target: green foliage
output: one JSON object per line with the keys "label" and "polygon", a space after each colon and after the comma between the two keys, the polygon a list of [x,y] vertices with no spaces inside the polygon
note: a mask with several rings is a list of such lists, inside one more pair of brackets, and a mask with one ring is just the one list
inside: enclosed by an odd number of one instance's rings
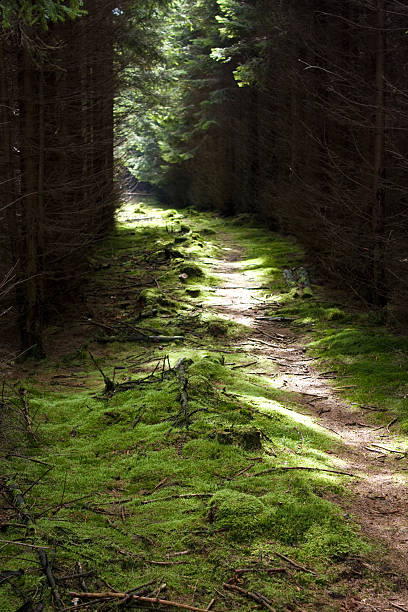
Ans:
{"label": "green foliage", "polygon": [[220,30],[216,20],[217,4],[213,2],[178,0],[157,15],[153,27],[157,50],[163,51],[159,59],[151,69],[144,99],[136,98],[133,89],[124,92],[117,106],[119,114],[128,111],[124,124],[124,139],[120,149],[124,164],[138,179],[158,184],[166,182],[166,174],[171,168],[188,162],[196,153],[208,133],[217,128],[218,124],[215,108],[225,97],[225,90],[218,86],[214,89],[214,83],[219,81],[220,68],[211,56],[211,48],[220,43]]}
{"label": "green foliage", "polygon": [[1,23],[4,28],[10,28],[15,20],[17,19],[31,26],[39,23],[44,30],[48,29],[50,23],[72,19],[84,15],[86,11],[82,10],[83,0],[37,0],[33,2],[30,0],[10,0],[6,2],[0,2],[0,17]]}

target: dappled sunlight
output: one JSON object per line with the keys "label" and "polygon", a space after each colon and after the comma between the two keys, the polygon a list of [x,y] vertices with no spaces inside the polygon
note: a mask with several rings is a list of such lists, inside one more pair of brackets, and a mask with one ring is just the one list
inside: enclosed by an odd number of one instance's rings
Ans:
{"label": "dappled sunlight", "polygon": [[307,416],[286,408],[283,405],[276,401],[270,400],[264,397],[255,397],[254,395],[246,394],[241,394],[240,397],[253,404],[264,412],[269,414],[274,413],[279,413],[298,423],[300,423],[315,430],[319,427],[313,421],[311,417]]}

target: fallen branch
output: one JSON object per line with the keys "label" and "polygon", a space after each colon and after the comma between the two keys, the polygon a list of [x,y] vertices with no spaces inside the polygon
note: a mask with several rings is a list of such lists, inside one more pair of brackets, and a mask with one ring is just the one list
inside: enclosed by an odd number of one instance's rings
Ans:
{"label": "fallen branch", "polygon": [[339,432],[332,428],[328,426],[324,425],[320,422],[315,422],[316,425],[334,433],[340,437],[344,437]]}
{"label": "fallen branch", "polygon": [[270,343],[257,338],[251,339],[252,338],[248,339],[253,343],[259,343],[267,346],[271,348],[275,348],[279,349],[283,347],[282,346]]}
{"label": "fallen branch", "polygon": [[258,363],[258,361],[252,361],[252,362],[244,364],[237,365],[231,368],[233,370],[241,368],[245,368]]}
{"label": "fallen branch", "polygon": [[50,466],[43,474],[39,477],[21,494],[23,497],[35,486],[53,469],[54,469],[55,466]]}
{"label": "fallen branch", "polygon": [[26,460],[32,462],[47,466],[48,466],[52,465],[48,463],[34,458],[22,455],[15,453],[9,453],[4,457],[7,458],[18,458]]}
{"label": "fallen branch", "polygon": [[104,394],[109,393],[115,390],[115,383],[108,377],[107,377],[98,364],[95,359],[91,352],[89,352],[91,359],[95,366],[101,374],[103,378],[105,385]]}
{"label": "fallen branch", "polygon": [[150,560],[146,560],[146,562],[154,565],[167,566],[178,565],[188,563],[185,561],[160,561]]}
{"label": "fallen branch", "polygon": [[[41,567],[45,575],[50,588],[53,601],[56,608],[61,609],[65,607],[57,588],[56,581],[53,573],[52,566],[45,551],[51,547],[35,545],[23,542],[2,540],[6,543],[36,549]],[[27,525],[34,523],[34,519],[27,510],[27,506],[25,501],[24,494],[15,483],[10,482],[4,487],[15,508]],[[27,490],[27,491],[33,488],[54,466],[50,466]]]}
{"label": "fallen branch", "polygon": [[35,549],[44,550],[51,548],[48,546],[33,545],[28,543],[11,540],[7,540],[1,539],[0,544],[4,543],[5,544],[9,544],[26,547]]}
{"label": "fallen branch", "polygon": [[317,576],[317,574],[311,570],[303,566],[298,564],[294,561],[288,557],[280,553],[276,552],[275,553],[276,557],[277,556],[288,563],[293,567],[296,569],[309,573],[315,576]]}
{"label": "fallen branch", "polygon": [[241,595],[253,600],[264,607],[272,612],[276,612],[276,609],[271,606],[271,602],[262,595],[254,592],[246,591],[240,587],[226,583],[222,586],[227,590],[233,591],[238,593]]}
{"label": "fallen branch", "polygon": [[279,471],[297,470],[312,471],[324,472],[329,473],[344,475],[352,477],[357,477],[356,475],[351,473],[339,470],[335,470],[302,466],[276,466],[278,467],[267,469],[256,473],[252,476],[258,476]]}
{"label": "fallen branch", "polygon": [[374,448],[369,448],[371,447],[364,446],[364,449],[368,451],[376,453],[381,455],[381,457],[376,457],[378,458],[376,459],[385,457],[387,456],[386,453],[383,452],[378,449]]}
{"label": "fallen branch", "polygon": [[236,569],[234,570],[235,574],[241,575],[241,574],[253,572],[263,572],[271,574],[276,573],[285,573],[287,572],[286,568],[282,567],[275,568],[265,567],[254,567],[252,568],[248,568]]}
{"label": "fallen branch", "polygon": [[210,494],[187,494],[173,495],[166,497],[159,498],[148,500],[141,501],[142,506],[143,505],[158,502],[164,501],[168,501],[173,499],[177,499],[200,498],[208,498],[213,497],[213,493]]}
{"label": "fallen branch", "polygon": [[372,443],[371,446],[376,447],[382,451],[385,451],[393,453],[405,455],[407,452],[408,451],[403,451],[392,449],[388,447],[383,446],[376,443]]}
{"label": "fallen branch", "polygon": [[282,316],[257,316],[256,315],[255,320],[263,320],[275,322],[293,322],[293,320],[295,319]]}
{"label": "fallen branch", "polygon": [[397,609],[402,611],[404,612],[408,612],[408,608],[403,607],[398,604],[397,604],[390,602],[390,605]]}
{"label": "fallen branch", "polygon": [[182,556],[190,554],[190,551],[188,550],[184,550],[182,551],[178,551],[171,553],[166,554],[165,556],[168,558],[178,556]]}
{"label": "fallen branch", "polygon": [[237,473],[230,477],[225,478],[226,481],[231,481],[236,478],[242,475],[247,472],[255,466],[255,463],[252,463],[247,467],[241,470]]}
{"label": "fallen branch", "polygon": [[173,601],[156,598],[134,595],[130,595],[126,593],[109,592],[93,593],[87,593],[71,592],[70,590],[69,595],[74,598],[100,600],[111,598],[114,599],[124,599],[128,598],[129,600],[165,606],[169,606],[195,612],[206,612],[204,609]]}
{"label": "fallen branch", "polygon": [[220,286],[222,287],[217,287],[216,290],[234,290],[238,289],[255,290],[266,290],[267,288],[268,287],[260,286],[249,287],[243,286]]}
{"label": "fallen branch", "polygon": [[375,406],[369,405],[359,405],[359,408],[371,411],[383,412],[387,412],[388,410],[385,408],[380,408]]}
{"label": "fallen branch", "polygon": [[50,588],[54,602],[57,608],[62,609],[65,607],[61,598],[58,591],[54,575],[53,574],[52,567],[50,563],[47,555],[44,550],[40,550],[38,554],[40,562]]}
{"label": "fallen branch", "polygon": [[[80,578],[82,583],[83,578],[88,577],[95,576],[96,573],[94,569],[90,571],[86,572],[81,572],[64,576],[58,576],[58,581],[60,582],[73,580],[77,578]],[[78,567],[78,563],[77,562],[76,567]]]}
{"label": "fallen branch", "polygon": [[154,336],[150,335],[150,336],[139,334],[133,334],[135,335],[119,336],[106,336],[98,338],[96,341],[101,344],[104,344],[116,342],[129,342],[148,341],[156,343],[163,343],[175,341],[183,341],[185,336],[163,336],[165,335]]}
{"label": "fallen branch", "polygon": [[374,431],[377,431],[383,429],[389,430],[389,426],[390,427],[398,421],[398,417],[397,417],[393,419],[386,425],[375,428]]}

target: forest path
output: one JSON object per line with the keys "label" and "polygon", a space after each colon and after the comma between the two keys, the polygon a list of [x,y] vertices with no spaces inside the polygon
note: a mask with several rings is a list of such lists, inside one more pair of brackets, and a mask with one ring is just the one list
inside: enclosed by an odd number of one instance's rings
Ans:
{"label": "forest path", "polygon": [[[104,592],[106,582],[123,594],[139,584],[155,593],[166,583],[166,599],[224,612],[254,610],[260,602],[247,594],[262,593],[271,609],[286,612],[376,612],[408,611],[408,584],[405,558],[408,530],[404,470],[408,466],[401,440],[369,420],[377,414],[339,398],[338,393],[357,380],[343,365],[347,358],[361,368],[361,344],[351,353],[344,344],[330,354],[325,337],[345,338],[350,343],[366,336],[355,334],[349,313],[345,322],[326,318],[333,304],[317,293],[309,301],[289,292],[282,279],[282,270],[302,265],[303,256],[296,242],[254,226],[208,213],[177,212],[154,204],[133,202],[121,211],[117,232],[94,254],[85,307],[72,317],[73,323],[49,330],[50,359],[43,364],[17,363],[14,379],[23,381],[37,418],[40,444],[21,446],[21,454],[3,457],[3,473],[16,478],[38,518],[36,532],[27,532],[29,581],[16,593],[3,585],[1,610],[12,612],[25,602],[32,589],[30,556],[37,545],[57,541],[56,577],[73,577],[62,583],[60,592],[68,606],[71,591],[77,593],[76,562],[94,575],[87,582],[90,592]],[[17,571],[20,562],[21,526],[13,524],[16,512],[4,503],[9,571]],[[188,421],[181,421],[179,384],[162,374],[184,359],[192,360],[188,370]],[[399,377],[390,388],[390,401],[380,401],[385,423],[405,414],[393,409],[391,394],[406,392]],[[180,340],[163,343],[128,339],[129,329],[146,332]],[[376,346],[364,356],[363,366],[383,368],[384,361]],[[104,382],[94,361],[118,385],[113,394],[104,392]],[[360,523],[364,535],[376,542],[371,549],[363,543],[355,524]],[[399,374],[405,351],[387,366]],[[131,381],[132,389],[123,393],[118,388]],[[366,324],[365,335],[381,331]],[[312,340],[318,348],[314,356],[308,351]],[[43,474],[43,464],[53,466],[52,472]],[[250,446],[242,435],[251,433]]]}
{"label": "forest path", "polygon": [[[252,362],[257,356],[266,358],[272,363],[270,372],[261,372],[274,378],[274,386],[296,394],[296,401],[317,424],[333,434],[334,448],[330,452],[344,462],[345,470],[359,476],[351,484],[352,496],[348,498],[334,496],[330,498],[338,504],[360,524],[364,535],[377,540],[385,546],[385,554],[381,560],[382,572],[391,576],[394,572],[408,574],[408,506],[406,477],[399,461],[407,456],[408,449],[389,429],[390,425],[382,427],[368,423],[366,417],[375,407],[358,408],[338,397],[339,389],[317,370],[315,360],[305,355],[306,350],[301,337],[291,329],[278,321],[263,319],[266,309],[269,313],[273,307],[262,298],[256,275],[245,267],[243,250],[229,234],[220,237],[222,242],[224,257],[215,264],[213,271],[222,282],[216,291],[212,307],[219,316],[248,326],[253,329],[253,336],[234,343],[234,348],[248,353],[248,362]],[[402,587],[397,596],[379,595],[375,602],[371,597],[369,605],[375,610],[407,609],[408,603],[408,588]],[[256,365],[252,365],[252,370],[256,370]]]}

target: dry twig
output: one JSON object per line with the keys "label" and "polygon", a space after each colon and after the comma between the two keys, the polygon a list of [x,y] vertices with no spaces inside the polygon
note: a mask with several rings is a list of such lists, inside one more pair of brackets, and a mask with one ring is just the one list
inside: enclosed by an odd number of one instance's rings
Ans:
{"label": "dry twig", "polygon": [[127,593],[113,592],[108,592],[93,593],[87,592],[80,593],[78,592],[69,592],[69,595],[74,598],[97,600],[110,599],[124,599],[129,598],[129,600],[153,604],[178,608],[195,612],[206,612],[204,609],[173,601],[156,598],[134,595],[130,595]]}
{"label": "dry twig", "polygon": [[240,587],[226,583],[224,583],[223,586],[226,590],[230,590],[238,593],[241,595],[253,600],[264,607],[272,612],[276,612],[276,609],[269,604],[272,603],[261,594],[249,591],[246,591]]}

